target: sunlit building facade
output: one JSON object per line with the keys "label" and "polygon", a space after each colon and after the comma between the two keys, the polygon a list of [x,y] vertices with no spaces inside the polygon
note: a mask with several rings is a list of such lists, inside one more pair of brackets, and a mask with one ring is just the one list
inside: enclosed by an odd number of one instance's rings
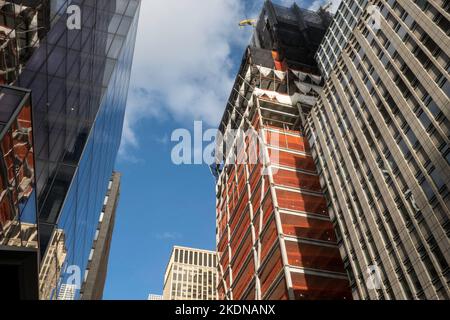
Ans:
{"label": "sunlit building facade", "polygon": [[[450,299],[450,218],[450,46],[450,5],[448,1],[390,1],[368,1],[375,9],[362,14],[353,31],[346,36],[348,40],[335,63],[318,102],[307,119],[307,134],[326,194],[332,221],[337,232],[339,247],[350,280],[354,299]],[[318,58],[324,62],[327,58],[321,52]]]}
{"label": "sunlit building facade", "polygon": [[[59,288],[68,281],[67,270],[80,269],[80,280],[74,295],[78,299],[104,200],[120,143],[140,7],[140,0],[59,1],[53,0],[31,1],[0,1],[0,57],[0,81],[5,87],[5,94],[0,95],[0,126],[4,143],[2,173],[0,227],[0,267],[10,253],[11,245],[21,247],[24,257],[35,256],[20,264],[21,268],[31,268],[34,280],[26,279],[32,292],[26,297],[38,299],[40,286],[43,299],[57,299]],[[74,13],[67,8],[75,3],[81,14],[79,27],[68,27],[69,16]],[[54,280],[54,275],[60,273],[60,277],[51,289],[37,282],[40,266],[49,267],[39,278]],[[14,90],[27,91],[27,100],[18,103]],[[13,117],[4,122],[13,106],[27,115],[11,113]],[[64,260],[51,263],[47,258],[48,254]],[[18,232],[26,224],[27,232]]]}
{"label": "sunlit building facade", "polygon": [[163,295],[163,300],[217,300],[217,257],[215,252],[211,251],[182,247],[175,246],[165,273]]}

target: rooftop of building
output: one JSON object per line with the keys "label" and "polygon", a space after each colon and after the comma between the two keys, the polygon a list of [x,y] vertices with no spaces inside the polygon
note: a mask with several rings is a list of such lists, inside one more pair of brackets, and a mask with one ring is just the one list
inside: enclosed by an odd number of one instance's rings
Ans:
{"label": "rooftop of building", "polygon": [[242,60],[233,89],[230,94],[219,129],[222,134],[230,119],[229,109],[233,108],[233,103],[236,99],[241,85],[250,65],[260,66],[272,69],[285,71],[289,69],[316,75],[321,75],[315,59],[315,55],[324,36],[333,18],[329,12],[321,8],[317,11],[313,11],[299,7],[295,2],[290,8],[275,4],[271,1],[267,0],[264,5],[255,27],[254,34],[251,42],[245,51]]}

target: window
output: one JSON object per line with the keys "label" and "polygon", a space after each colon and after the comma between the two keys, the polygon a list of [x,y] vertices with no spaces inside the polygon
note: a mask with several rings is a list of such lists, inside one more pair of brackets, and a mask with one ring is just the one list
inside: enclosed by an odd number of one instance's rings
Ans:
{"label": "window", "polygon": [[439,191],[440,191],[445,187],[445,183],[442,177],[445,176],[442,172],[440,172],[434,168],[429,173],[434,183]]}

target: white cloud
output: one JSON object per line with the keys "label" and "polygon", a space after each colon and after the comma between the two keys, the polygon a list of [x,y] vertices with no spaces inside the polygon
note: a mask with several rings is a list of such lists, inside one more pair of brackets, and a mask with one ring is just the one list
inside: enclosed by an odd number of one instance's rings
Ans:
{"label": "white cloud", "polygon": [[183,236],[179,233],[175,232],[167,232],[169,231],[158,234],[155,235],[156,239],[161,240],[168,240],[166,241],[181,239],[182,237]]}
{"label": "white cloud", "polygon": [[226,100],[230,92],[235,76],[232,72],[231,51],[232,46],[239,44],[243,47],[249,39],[249,33],[239,29],[237,25],[243,14],[243,2],[238,0],[143,0],[142,4],[128,107],[125,122],[121,154],[128,153],[130,148],[138,148],[140,140],[134,129],[141,120],[146,118],[163,119],[171,118],[180,123],[191,125],[194,120],[203,120],[209,125],[217,126],[223,113]]}
{"label": "white cloud", "polygon": [[[250,37],[250,29],[238,29],[238,22],[245,18],[257,18],[264,0],[254,0],[250,3],[245,0],[142,0],[140,22],[137,39],[132,79],[120,153],[121,159],[129,159],[131,150],[138,148],[141,140],[136,134],[136,127],[142,120],[150,118],[154,121],[174,120],[184,127],[190,128],[194,120],[202,120],[208,125],[217,126],[223,113],[235,76],[232,72],[231,50],[236,45],[244,48]],[[311,5],[310,9],[316,9],[327,2],[326,0],[315,0]],[[293,0],[279,0],[275,2],[288,6],[292,5]],[[332,11],[336,9],[341,1],[333,0]],[[296,0],[297,5],[304,6],[310,2]]]}

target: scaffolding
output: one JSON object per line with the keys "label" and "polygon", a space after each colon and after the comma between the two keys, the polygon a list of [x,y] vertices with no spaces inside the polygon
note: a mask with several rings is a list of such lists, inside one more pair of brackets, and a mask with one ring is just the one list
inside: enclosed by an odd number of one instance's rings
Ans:
{"label": "scaffolding", "polygon": [[[310,68],[289,69],[278,58],[277,52],[254,48],[248,48],[232,91],[219,131],[222,138],[217,161],[222,169],[218,174],[216,190],[217,194],[217,249],[219,257],[219,299],[241,300],[324,299],[351,299],[351,294],[331,222],[327,210],[327,205],[307,140],[302,136],[302,123],[321,93],[322,78]],[[232,130],[240,132],[259,132],[257,146],[247,137],[233,136]]]}

